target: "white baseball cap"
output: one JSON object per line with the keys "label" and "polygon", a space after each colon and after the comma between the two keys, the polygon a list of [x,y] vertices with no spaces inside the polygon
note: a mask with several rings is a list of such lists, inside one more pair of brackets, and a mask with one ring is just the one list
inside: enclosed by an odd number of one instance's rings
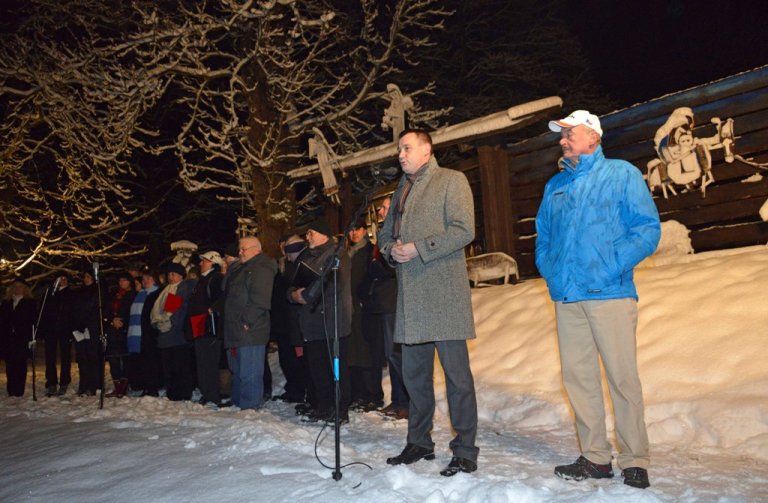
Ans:
{"label": "white baseball cap", "polygon": [[550,131],[559,132],[564,128],[571,128],[579,125],[583,125],[595,131],[601,138],[603,133],[598,117],[585,110],[576,110],[567,117],[561,120],[549,122]]}
{"label": "white baseball cap", "polygon": [[200,255],[199,254],[199,258],[208,260],[221,266],[223,262],[221,257],[219,253],[215,251],[209,251],[205,253]]}

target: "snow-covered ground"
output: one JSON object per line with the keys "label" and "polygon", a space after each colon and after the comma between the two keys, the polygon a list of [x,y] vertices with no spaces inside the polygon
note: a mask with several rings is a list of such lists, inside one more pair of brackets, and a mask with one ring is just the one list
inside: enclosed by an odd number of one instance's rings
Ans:
{"label": "snow-covered ground", "polygon": [[[350,413],[351,421],[341,429],[341,461],[343,478],[337,483],[315,457],[315,443],[319,435],[318,456],[328,466],[334,465],[333,430],[299,422],[290,405],[272,402],[262,411],[211,410],[192,403],[179,403],[151,397],[108,399],[100,411],[94,398],[65,397],[30,399],[30,384],[25,398],[7,398],[3,373],[0,387],[0,502],[190,502],[194,501],[315,502],[657,502],[768,502],[768,247],[760,246],[728,251],[650,259],[636,273],[640,302],[638,353],[652,453],[651,488],[644,491],[625,487],[618,476],[612,480],[569,482],[553,476],[554,465],[573,461],[579,454],[570,410],[561,384],[553,308],[542,280],[474,290],[473,297],[478,338],[469,343],[480,411],[479,471],[446,479],[437,473],[451,459],[447,444],[451,437],[441,371],[435,377],[439,401],[434,432],[438,459],[407,466],[387,467],[385,458],[399,452],[405,444],[407,423],[388,421],[375,414]],[[276,384],[282,382],[279,366],[272,360]],[[39,393],[44,368],[37,366]]]}

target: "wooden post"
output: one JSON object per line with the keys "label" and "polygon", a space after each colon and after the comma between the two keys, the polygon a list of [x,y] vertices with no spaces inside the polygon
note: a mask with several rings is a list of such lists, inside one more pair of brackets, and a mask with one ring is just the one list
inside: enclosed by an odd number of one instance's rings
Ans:
{"label": "wooden post", "polygon": [[485,253],[494,252],[503,252],[515,259],[514,228],[514,219],[510,189],[508,157],[507,152],[503,147],[503,138],[495,137],[487,139],[492,140],[478,147],[478,156],[481,184],[483,205],[485,240]]}

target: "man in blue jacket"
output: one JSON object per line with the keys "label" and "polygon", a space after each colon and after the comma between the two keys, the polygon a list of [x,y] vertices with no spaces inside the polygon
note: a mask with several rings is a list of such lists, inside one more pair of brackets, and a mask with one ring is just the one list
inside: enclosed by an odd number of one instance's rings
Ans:
{"label": "man in blue jacket", "polygon": [[601,146],[602,131],[598,117],[583,110],[577,110],[563,120],[549,122],[550,129],[561,134],[560,145],[564,154],[559,164],[562,170],[547,183],[537,218],[536,264],[549,289],[555,307],[563,382],[574,412],[582,455],[573,464],[556,467],[555,474],[569,480],[612,477],[612,445],[607,439],[599,357],[603,362],[615,413],[617,441],[620,449],[618,461],[625,484],[640,488],[648,487],[649,444],[644,419],[644,408],[636,356],[637,294],[633,280],[633,268],[655,250],[660,238],[660,224],[657,210],[639,170],[626,161],[604,158]]}

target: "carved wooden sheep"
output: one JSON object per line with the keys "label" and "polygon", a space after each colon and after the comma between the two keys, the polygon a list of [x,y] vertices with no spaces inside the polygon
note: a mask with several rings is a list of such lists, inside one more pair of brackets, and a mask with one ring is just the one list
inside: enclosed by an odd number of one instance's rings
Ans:
{"label": "carved wooden sheep", "polygon": [[506,254],[501,252],[494,252],[471,257],[466,259],[469,278],[476,288],[481,281],[486,281],[503,277],[506,285],[510,275],[514,275],[517,281],[519,278],[518,267],[515,260]]}

